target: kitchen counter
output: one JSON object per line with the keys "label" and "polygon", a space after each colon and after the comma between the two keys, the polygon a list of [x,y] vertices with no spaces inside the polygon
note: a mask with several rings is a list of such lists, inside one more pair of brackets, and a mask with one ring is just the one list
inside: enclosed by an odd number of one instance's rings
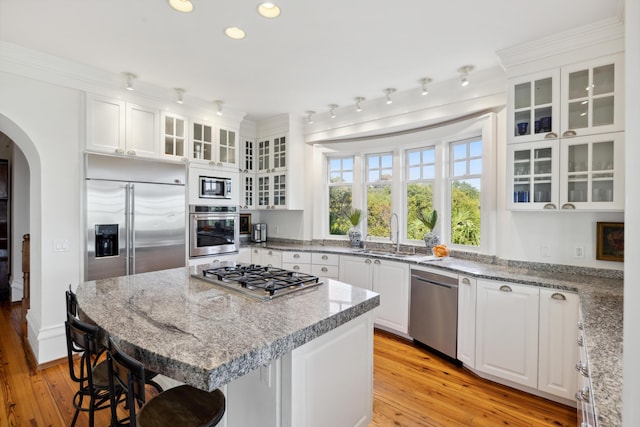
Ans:
{"label": "kitchen counter", "polygon": [[477,262],[453,257],[437,260],[419,254],[400,257],[390,255],[366,254],[357,249],[319,245],[305,245],[289,243],[270,242],[258,246],[282,250],[334,253],[345,255],[381,258],[469,275],[478,278],[503,281],[577,292],[579,296],[584,330],[586,338],[586,347],[598,423],[601,427],[618,426],[622,425],[622,403],[623,299],[623,280],[616,277],[616,272],[612,272],[611,277],[602,277],[580,273],[591,269],[574,268],[575,273],[563,266],[544,265],[539,270],[534,263],[512,263],[518,265]]}
{"label": "kitchen counter", "polygon": [[324,284],[304,291],[284,296],[265,302],[256,300],[191,277],[191,273],[201,270],[201,266],[174,269],[86,282],[78,285],[77,296],[82,317],[96,324],[118,342],[124,350],[140,360],[150,369],[174,379],[204,390],[213,390],[273,361],[363,315],[379,305],[379,296],[375,293],[326,278]]}

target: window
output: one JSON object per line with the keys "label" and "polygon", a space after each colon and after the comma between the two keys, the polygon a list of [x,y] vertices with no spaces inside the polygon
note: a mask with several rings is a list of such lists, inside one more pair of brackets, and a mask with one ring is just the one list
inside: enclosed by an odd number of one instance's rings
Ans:
{"label": "window", "polygon": [[451,217],[451,242],[455,244],[480,247],[481,187],[482,165],[482,140],[478,138],[450,143],[450,195]]}
{"label": "window", "polygon": [[436,161],[435,146],[411,150],[406,151],[405,171],[406,175],[406,193],[407,209],[406,238],[409,240],[421,240],[425,234],[429,231],[418,217],[419,212],[429,213],[433,208],[433,190],[434,186]]}
{"label": "window", "polygon": [[392,208],[391,187],[393,176],[393,153],[386,153],[384,154],[371,154],[366,156],[366,173],[367,195],[367,232],[369,236],[380,237],[386,237],[390,236],[390,223]]}
{"label": "window", "polygon": [[352,156],[351,157],[329,158],[328,163],[329,191],[329,229],[331,235],[346,235],[351,225],[346,215],[352,207],[352,191],[354,176],[353,170],[354,166],[354,160]]}

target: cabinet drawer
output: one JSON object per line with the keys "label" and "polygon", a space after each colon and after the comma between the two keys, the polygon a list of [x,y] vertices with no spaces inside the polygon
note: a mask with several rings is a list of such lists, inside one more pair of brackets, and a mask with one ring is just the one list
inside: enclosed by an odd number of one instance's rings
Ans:
{"label": "cabinet drawer", "polygon": [[296,263],[282,262],[282,269],[298,272],[309,274],[312,274],[311,270],[311,265],[307,263]]}
{"label": "cabinet drawer", "polygon": [[317,264],[337,266],[339,265],[339,255],[335,254],[319,253],[311,253],[311,261],[313,265]]}
{"label": "cabinet drawer", "polygon": [[339,269],[337,265],[325,265],[313,264],[311,267],[311,274],[315,276],[333,278],[337,279],[339,276]]}
{"label": "cabinet drawer", "polygon": [[311,264],[311,253],[307,252],[294,252],[284,251],[282,255],[282,263],[300,263]]}

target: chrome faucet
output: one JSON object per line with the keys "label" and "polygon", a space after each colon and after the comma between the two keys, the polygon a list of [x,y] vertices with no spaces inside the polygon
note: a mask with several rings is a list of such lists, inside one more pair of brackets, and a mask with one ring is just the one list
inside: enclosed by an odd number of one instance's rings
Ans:
{"label": "chrome faucet", "polygon": [[397,213],[393,212],[392,212],[390,220],[390,239],[393,244],[393,219],[395,216],[396,222],[396,253],[400,252],[399,231],[399,219]]}

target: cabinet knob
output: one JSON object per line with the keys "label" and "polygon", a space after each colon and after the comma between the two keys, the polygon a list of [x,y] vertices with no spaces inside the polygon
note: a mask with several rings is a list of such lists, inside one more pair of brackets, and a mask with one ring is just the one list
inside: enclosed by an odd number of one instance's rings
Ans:
{"label": "cabinet knob", "polygon": [[564,137],[572,137],[577,135],[577,133],[573,130],[567,130],[561,135]]}
{"label": "cabinet knob", "polygon": [[566,300],[566,296],[560,293],[553,293],[551,296],[552,299],[564,301]]}
{"label": "cabinet knob", "polygon": [[503,292],[512,292],[512,288],[511,287],[506,285],[501,285],[503,286],[500,286],[499,290]]}
{"label": "cabinet knob", "polygon": [[371,259],[367,259],[366,258],[365,263],[370,264],[371,264],[372,260],[371,262]]}
{"label": "cabinet knob", "polygon": [[218,162],[217,165],[218,166],[222,166],[222,162]]}
{"label": "cabinet knob", "polygon": [[212,166],[215,166],[215,162],[213,161],[209,161],[208,164]]}
{"label": "cabinet knob", "polygon": [[328,256],[326,255],[322,255],[321,259],[326,260],[328,259]]}
{"label": "cabinet knob", "polygon": [[300,255],[296,253],[296,254],[293,255],[294,258],[300,258]]}
{"label": "cabinet knob", "polygon": [[577,326],[578,330],[583,330],[583,324],[582,322],[578,322]]}
{"label": "cabinet knob", "polygon": [[543,137],[546,139],[551,139],[556,138],[559,136],[554,132],[549,132]]}
{"label": "cabinet knob", "polygon": [[125,150],[121,148],[117,148],[116,150],[115,148],[115,153],[118,154],[124,154],[125,152]]}
{"label": "cabinet knob", "polygon": [[462,283],[465,284],[471,284],[471,281],[467,278],[466,277],[462,279]]}
{"label": "cabinet knob", "polygon": [[374,264],[379,264],[377,265],[381,264],[380,260],[375,259],[377,260],[374,261]]}
{"label": "cabinet knob", "polygon": [[584,345],[584,339],[582,335],[581,335],[579,336],[578,336],[577,340],[577,344],[579,347],[583,347]]}
{"label": "cabinet knob", "polygon": [[136,154],[137,153],[133,150],[128,150],[127,153],[127,155],[130,155],[135,156]]}
{"label": "cabinet knob", "polygon": [[273,255],[273,252],[271,250],[267,253],[270,255]]}
{"label": "cabinet knob", "polygon": [[575,205],[571,203],[566,203],[562,205],[561,209],[568,210],[575,210]]}
{"label": "cabinet knob", "polygon": [[299,270],[301,268],[297,265],[296,265],[292,268],[295,270]]}
{"label": "cabinet knob", "polygon": [[328,268],[326,267],[322,267],[321,270],[323,272],[327,272],[328,270]]}

